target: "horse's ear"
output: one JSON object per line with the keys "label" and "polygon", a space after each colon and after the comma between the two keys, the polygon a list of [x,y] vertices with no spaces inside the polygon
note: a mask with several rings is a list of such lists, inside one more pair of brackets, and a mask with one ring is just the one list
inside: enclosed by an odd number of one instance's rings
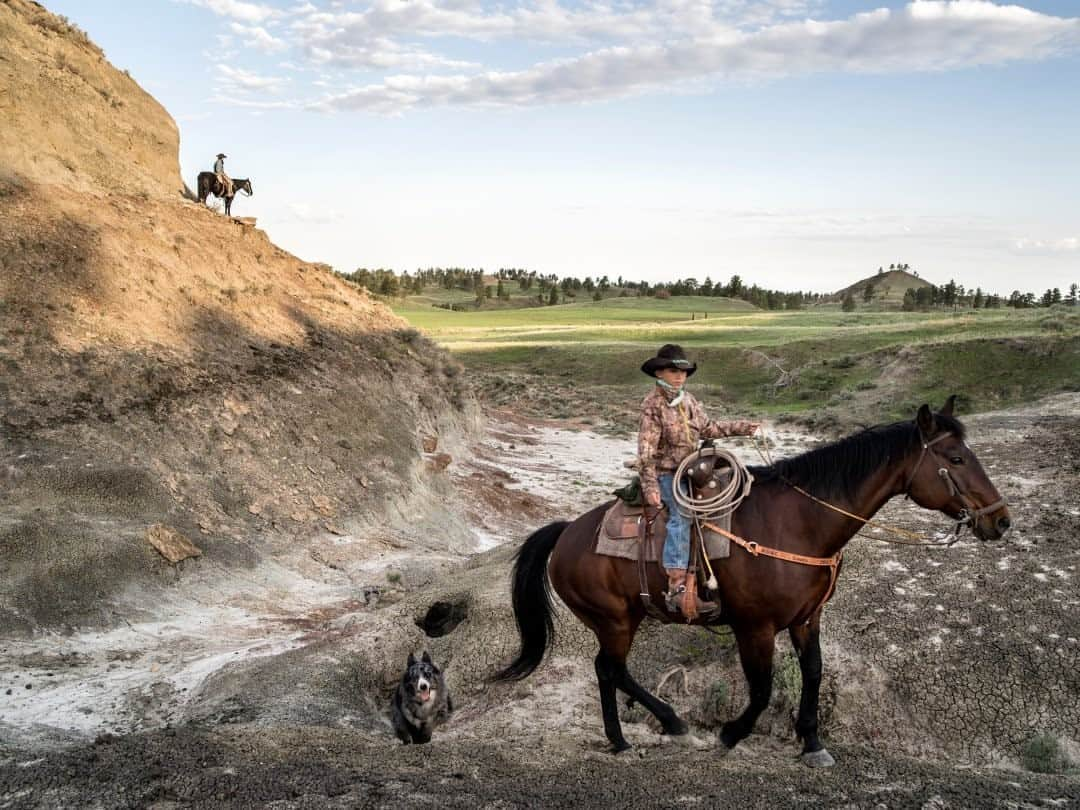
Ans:
{"label": "horse's ear", "polygon": [[424,650],[422,657],[422,662],[430,665],[433,663],[431,658],[428,652]]}
{"label": "horse's ear", "polygon": [[945,416],[952,417],[954,412],[954,407],[956,399],[956,395],[954,394],[948,397],[945,403],[939,412],[941,414]]}
{"label": "horse's ear", "polygon": [[412,667],[416,662],[415,655],[410,651],[407,662],[407,666]]}
{"label": "horse's ear", "polygon": [[927,404],[923,404],[918,411],[916,419],[918,425],[923,435],[926,437],[932,436],[935,430],[935,421],[934,416]]}

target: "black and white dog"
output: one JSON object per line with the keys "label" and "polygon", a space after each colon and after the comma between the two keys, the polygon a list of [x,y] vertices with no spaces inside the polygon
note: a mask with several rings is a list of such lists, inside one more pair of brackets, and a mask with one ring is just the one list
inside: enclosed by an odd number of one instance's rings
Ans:
{"label": "black and white dog", "polygon": [[442,672],[433,662],[426,650],[419,662],[411,652],[408,658],[406,669],[392,699],[392,723],[397,736],[404,744],[429,742],[435,727],[446,719],[453,710],[452,702]]}

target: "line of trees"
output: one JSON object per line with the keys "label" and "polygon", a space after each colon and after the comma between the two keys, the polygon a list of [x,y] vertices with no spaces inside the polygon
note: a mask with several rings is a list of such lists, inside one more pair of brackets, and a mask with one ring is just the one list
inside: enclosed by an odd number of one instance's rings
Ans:
{"label": "line of trees", "polygon": [[[475,293],[477,303],[494,298],[508,301],[515,285],[519,296],[523,292],[535,297],[535,304],[554,305],[587,296],[595,300],[616,296],[651,296],[663,299],[678,296],[724,297],[744,300],[762,309],[777,310],[796,310],[821,300],[824,295],[812,292],[775,290],[747,283],[737,273],[726,282],[714,282],[709,276],[700,282],[694,276],[656,285],[646,281],[631,281],[619,276],[614,279],[607,275],[581,278],[570,276],[560,278],[554,274],[542,274],[522,268],[500,268],[494,276],[486,276],[482,269],[433,267],[399,274],[392,270],[360,268],[351,273],[343,274],[345,278],[377,295],[391,297],[422,293],[425,288],[433,286],[448,290],[457,289]],[[456,305],[442,304],[448,308]]]}
{"label": "line of trees", "polygon": [[1076,306],[1080,298],[1080,290],[1077,283],[1072,284],[1064,295],[1059,287],[1047,289],[1040,298],[1031,292],[1024,293],[1014,289],[1007,299],[995,294],[984,292],[981,287],[970,290],[950,279],[948,284],[939,287],[934,285],[918,288],[907,288],[902,303],[902,309],[906,311],[922,310],[938,307],[957,309],[966,308],[976,309],[999,308],[1003,306],[1017,308],[1048,307],[1057,304]]}
{"label": "line of trees", "polygon": [[[656,284],[605,275],[595,278],[559,277],[522,268],[501,268],[491,277],[481,269],[458,267],[431,267],[399,274],[390,269],[359,268],[343,277],[376,294],[390,298],[422,293],[427,287],[474,292],[476,305],[491,299],[509,301],[516,286],[519,300],[524,292],[537,305],[555,305],[588,296],[595,300],[616,296],[652,296],[662,299],[674,296],[724,297],[744,300],[764,310],[798,310],[829,297],[820,293],[776,290],[748,284],[736,273],[726,282],[715,282],[708,276],[701,283],[694,277]],[[1040,296],[1015,290],[1006,298],[978,287],[972,290],[951,280],[943,286],[929,285],[906,289],[901,306],[906,311],[951,308],[991,309],[1005,306],[1019,308],[1050,306],[1060,303],[1075,306],[1080,300],[1077,283],[1073,283],[1065,293],[1056,287],[1048,289]],[[861,291],[862,301],[870,303],[876,296],[876,279],[871,279]],[[856,309],[855,294],[849,289],[842,298],[842,310],[849,311]],[[889,269],[911,272],[909,264],[895,263]],[[449,308],[463,306],[459,304],[442,304]]]}

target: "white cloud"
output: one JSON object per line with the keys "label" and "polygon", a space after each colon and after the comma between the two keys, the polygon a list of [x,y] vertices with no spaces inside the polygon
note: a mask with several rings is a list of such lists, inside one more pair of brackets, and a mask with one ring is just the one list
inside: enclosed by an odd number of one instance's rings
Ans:
{"label": "white cloud", "polygon": [[333,52],[367,42],[371,37],[406,36],[431,38],[458,37],[481,41],[509,39],[560,43],[608,42],[651,37],[665,39],[682,36],[699,35],[723,29],[767,24],[781,19],[804,16],[821,7],[821,0],[654,0],[650,2],[613,4],[604,0],[590,0],[575,6],[563,5],[555,0],[536,0],[513,7],[499,5],[489,10],[474,0],[371,0],[366,10],[336,13],[319,11],[304,14],[291,25],[305,47]]}
{"label": "white cloud", "polygon": [[609,99],[695,80],[745,80],[825,72],[872,73],[934,71],[1048,57],[1080,45],[1080,19],[1054,17],[1014,6],[1000,6],[984,0],[920,0],[898,11],[879,9],[839,21],[779,23],[749,33],[721,28],[706,36],[661,43],[606,47],[572,58],[541,63],[522,71],[489,71],[475,76],[388,76],[382,82],[348,90],[316,102],[313,108],[401,112],[413,107],[452,105],[502,107]]}
{"label": "white cloud", "polygon": [[[822,0],[588,0],[572,7],[555,0],[536,0],[520,5],[489,5],[476,0],[371,0],[360,6],[332,3],[319,7],[309,2],[284,11],[242,0],[185,0],[234,19],[230,29],[249,46],[271,53],[292,47],[305,65],[376,72],[362,85],[343,80],[328,86],[318,98],[318,85],[308,86],[309,97],[296,104],[318,110],[359,110],[389,115],[435,106],[512,107],[605,100],[657,91],[704,92],[721,81],[756,81],[819,73],[906,73],[939,71],[1046,58],[1080,47],[1080,17],[1065,18],[986,0],[916,0],[899,9],[881,8],[838,20],[818,21],[805,16],[822,11]],[[578,54],[514,69],[435,53],[429,43],[451,39],[472,42],[471,55],[482,58],[492,51],[487,44],[497,40],[542,42],[577,47]],[[283,80],[240,71],[225,77],[233,90],[279,92]],[[273,34],[259,23],[277,24]]]}
{"label": "white cloud", "polygon": [[259,91],[279,92],[288,79],[270,76],[263,76],[224,64],[216,64],[219,75],[216,78],[217,83],[223,90],[244,92]]}
{"label": "white cloud", "polygon": [[220,16],[224,16],[243,22],[257,24],[280,15],[279,11],[267,5],[239,0],[182,0],[192,5],[207,9]]}
{"label": "white cloud", "polygon": [[265,53],[274,53],[284,50],[289,47],[287,42],[272,35],[262,26],[247,26],[235,22],[230,24],[231,29],[242,38],[244,45],[255,48]]}
{"label": "white cloud", "polygon": [[413,46],[403,45],[387,38],[376,38],[365,42],[328,49],[320,47],[308,47],[305,55],[316,65],[329,65],[341,68],[362,68],[391,69],[415,71],[424,69],[447,68],[459,70],[472,69],[481,67],[475,63],[445,58]]}
{"label": "white cloud", "polygon": [[1014,240],[1012,246],[1016,253],[1042,255],[1064,254],[1080,252],[1080,237],[1069,237],[1053,240],[1046,240],[1027,238],[1019,238]]}

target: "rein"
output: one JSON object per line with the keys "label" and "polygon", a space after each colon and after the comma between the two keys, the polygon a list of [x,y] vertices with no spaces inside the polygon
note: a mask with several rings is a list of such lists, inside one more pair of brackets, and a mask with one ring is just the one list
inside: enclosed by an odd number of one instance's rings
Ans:
{"label": "rein", "polygon": [[[821,499],[783,477],[779,476],[786,485],[813,501],[833,511],[861,522],[866,526],[880,529],[908,539],[902,540],[863,535],[877,541],[894,544],[937,548],[950,547],[958,540],[963,527],[973,528],[978,518],[991,513],[1005,505],[1007,501],[1004,497],[986,507],[976,508],[973,499],[959,487],[947,468],[941,467],[937,472],[949,489],[950,497],[959,497],[966,504],[957,518],[950,518],[954,523],[953,539],[945,542],[927,540],[924,535],[859,516]],[[906,481],[903,494],[910,500],[910,488],[918,471],[933,445],[948,437],[950,433],[944,433],[930,440],[926,439],[919,428],[921,451],[918,459]],[[762,438],[764,453],[756,440],[754,446],[762,460],[769,466],[775,466],[766,440]]]}

